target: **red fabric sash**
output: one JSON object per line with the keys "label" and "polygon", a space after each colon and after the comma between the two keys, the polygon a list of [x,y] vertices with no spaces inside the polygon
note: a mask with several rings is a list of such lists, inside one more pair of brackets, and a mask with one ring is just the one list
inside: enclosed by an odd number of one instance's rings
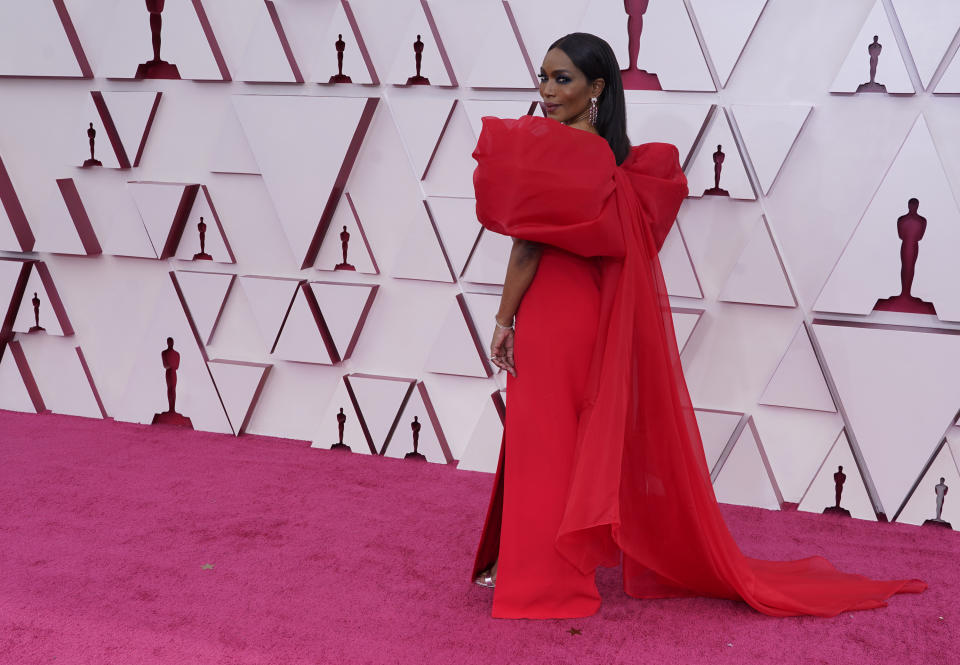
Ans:
{"label": "red fabric sash", "polygon": [[623,551],[625,592],[638,597],[702,595],[742,599],[761,612],[781,616],[804,614],[832,616],[846,610],[879,607],[895,592],[921,592],[927,585],[918,579],[879,581],[837,571],[825,558],[815,556],[789,562],[772,562],[744,557],[728,531],[715,497],[698,427],[683,374],[658,253],[689,190],[676,146],[666,143],[648,143],[632,147],[629,157],[618,167],[606,139],[545,117],[525,116],[518,119],[482,118],[483,128],[473,155],[478,164],[473,176],[478,220],[488,229],[510,236],[549,244],[586,257],[602,257],[601,310],[585,407],[579,422],[573,474],[555,547],[585,574],[599,565],[617,566]]}

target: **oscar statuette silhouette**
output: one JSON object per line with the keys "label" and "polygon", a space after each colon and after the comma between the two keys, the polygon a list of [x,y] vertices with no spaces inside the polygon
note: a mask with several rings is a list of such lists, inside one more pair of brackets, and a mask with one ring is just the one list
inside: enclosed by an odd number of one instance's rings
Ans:
{"label": "oscar statuette silhouette", "polygon": [[950,522],[943,520],[941,516],[944,502],[949,489],[945,482],[945,478],[941,477],[938,484],[933,488],[936,496],[936,517],[932,519],[928,519],[924,521],[923,526],[937,526],[952,529]]}
{"label": "oscar statuette silhouette", "polygon": [[338,442],[331,446],[331,450],[345,450],[352,453],[352,450],[343,440],[344,432],[344,428],[347,417],[343,410],[343,407],[340,407],[339,412],[336,416],[338,425]]}
{"label": "oscar statuette silhouette", "polygon": [[150,25],[152,40],[153,55],[152,59],[138,66],[135,77],[137,79],[181,79],[177,66],[161,59],[160,55],[161,45],[162,13],[164,9],[165,0],[146,0],[146,5],[150,18]]}
{"label": "oscar statuette silhouette", "polygon": [[197,228],[198,228],[200,244],[200,252],[193,256],[193,260],[211,260],[214,258],[205,252],[205,236],[207,227],[201,215]]}
{"label": "oscar statuette silhouette", "polygon": [[841,497],[844,483],[847,475],[843,473],[843,467],[838,465],[838,471],[833,474],[835,485],[835,502],[834,506],[827,507],[821,512],[824,514],[830,514],[850,517],[850,512],[840,506]]}
{"label": "oscar statuette silhouette", "polygon": [[404,457],[404,459],[412,459],[420,461],[426,461],[426,457],[422,454],[418,452],[418,444],[419,434],[421,427],[421,423],[419,423],[417,415],[414,418],[410,425],[411,426],[413,442],[413,451],[408,453]]}
{"label": "oscar statuette silhouette", "polygon": [[338,34],[338,39],[335,43],[335,48],[337,53],[338,73],[330,77],[328,83],[352,83],[351,77],[343,74],[343,65],[344,53],[346,44],[343,39],[342,34]]}
{"label": "oscar statuette silhouette", "polygon": [[161,353],[161,358],[165,373],[166,390],[168,405],[168,410],[154,415],[152,424],[158,424],[175,425],[192,429],[191,419],[176,412],[175,408],[176,398],[177,374],[180,364],[180,355],[174,348],[174,338],[168,337],[166,341],[168,346]]}
{"label": "oscar statuette silhouette", "polygon": [[918,214],[919,200],[911,197],[908,201],[908,212],[897,219],[897,231],[901,241],[900,257],[901,265],[900,277],[901,285],[901,293],[890,297],[878,299],[873,309],[879,311],[894,311],[910,313],[931,314],[936,315],[934,304],[911,295],[911,292],[919,250],[919,242],[924,235],[928,219]]}
{"label": "oscar statuette silhouette", "polygon": [[628,16],[627,24],[628,42],[628,49],[630,61],[628,68],[621,71],[622,88],[632,90],[662,90],[657,74],[638,68],[637,62],[638,60],[640,39],[643,28],[643,16],[648,8],[649,0],[624,0],[624,8]]}
{"label": "oscar statuette silhouette", "polygon": [[33,308],[35,321],[35,325],[29,328],[28,333],[41,332],[45,332],[44,328],[40,326],[39,317],[39,312],[41,301],[35,291],[31,301]]}
{"label": "oscar statuette silhouette", "polygon": [[90,158],[84,161],[82,166],[87,167],[102,166],[101,162],[95,158],[94,154],[95,150],[95,138],[97,133],[91,121],[87,130],[87,134],[90,151]]}
{"label": "oscar statuette silhouette", "polygon": [[335,266],[335,270],[347,270],[354,271],[357,269],[347,261],[348,244],[350,238],[350,234],[347,230],[347,227],[344,225],[340,234],[340,238],[342,247],[342,251],[343,261]]}
{"label": "oscar statuette silhouette", "polygon": [[878,41],[878,36],[874,34],[873,40],[867,47],[869,58],[869,72],[870,74],[869,81],[858,86],[856,92],[877,92],[886,93],[886,86],[875,81],[878,62],[882,46]]}
{"label": "oscar statuette silhouette", "polygon": [[705,195],[725,196],[729,197],[729,192],[719,186],[720,179],[723,163],[725,158],[725,154],[722,150],[722,145],[718,143],[717,149],[712,156],[714,164],[714,186],[703,191]]}
{"label": "oscar statuette silhouette", "polygon": [[413,45],[415,56],[416,74],[408,78],[405,85],[430,85],[430,82],[428,78],[421,76],[421,71],[422,55],[425,45],[421,40],[421,36],[419,33],[416,40]]}

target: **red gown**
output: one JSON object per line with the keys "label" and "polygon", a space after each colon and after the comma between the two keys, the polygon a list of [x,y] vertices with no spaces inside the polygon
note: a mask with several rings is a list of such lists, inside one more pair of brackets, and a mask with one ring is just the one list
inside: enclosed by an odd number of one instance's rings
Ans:
{"label": "red gown", "polygon": [[515,351],[516,377],[508,376],[506,424],[489,507],[470,581],[498,559],[492,616],[502,618],[572,618],[595,614],[601,602],[594,580],[595,567],[622,564],[624,592],[636,598],[699,596],[740,599],[764,614],[834,616],[843,611],[881,607],[895,593],[923,591],[927,585],[919,579],[878,580],[839,571],[819,555],[791,561],[767,561],[744,556],[729,533],[715,498],[697,424],[683,374],[658,253],[688,191],[676,146],[662,142],[636,145],[620,167],[604,138],[545,117],[525,116],[515,120],[486,117],[473,157],[478,163],[473,176],[478,220],[492,231],[545,244],[540,264],[516,314]]}

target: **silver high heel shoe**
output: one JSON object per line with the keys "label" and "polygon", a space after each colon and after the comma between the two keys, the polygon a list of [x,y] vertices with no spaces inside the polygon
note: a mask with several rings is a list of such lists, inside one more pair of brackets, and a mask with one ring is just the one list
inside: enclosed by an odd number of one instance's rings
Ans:
{"label": "silver high heel shoe", "polygon": [[474,581],[478,585],[491,588],[495,587],[495,573],[496,563],[490,568],[479,575]]}
{"label": "silver high heel shoe", "polygon": [[487,574],[483,574],[477,578],[473,581],[478,585],[491,588],[495,587],[495,579],[493,575]]}

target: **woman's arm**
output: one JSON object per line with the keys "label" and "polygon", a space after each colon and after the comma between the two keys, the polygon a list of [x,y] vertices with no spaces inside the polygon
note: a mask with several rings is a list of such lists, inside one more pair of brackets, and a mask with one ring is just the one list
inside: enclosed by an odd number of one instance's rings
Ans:
{"label": "woman's arm", "polygon": [[[500,305],[496,318],[499,324],[505,326],[511,325],[522,298],[533,279],[539,263],[542,249],[539,243],[514,238],[508,263]],[[491,346],[491,360],[496,366],[506,370],[516,378],[513,354],[513,328],[495,328]]]}

